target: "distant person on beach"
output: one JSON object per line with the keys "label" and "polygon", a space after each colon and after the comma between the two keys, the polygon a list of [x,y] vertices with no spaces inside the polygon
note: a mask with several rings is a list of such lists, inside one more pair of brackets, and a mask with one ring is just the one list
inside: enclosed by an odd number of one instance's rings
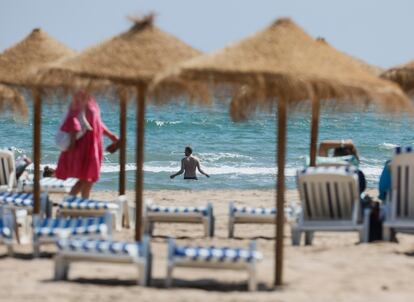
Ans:
{"label": "distant person on beach", "polygon": [[[15,157],[15,165],[16,175],[16,179],[19,179],[22,175],[27,174],[26,169],[32,162],[32,160],[24,154],[18,155],[20,156]],[[18,150],[14,147],[7,148],[14,153],[15,150]],[[20,151],[19,151],[20,153],[22,152]]]}
{"label": "distant person on beach", "polygon": [[[334,157],[351,155],[355,157],[358,163],[359,163],[359,157],[355,148],[356,147],[350,146],[342,146],[334,149],[334,153],[333,155]],[[364,192],[366,188],[366,179],[364,174],[359,168],[358,170],[358,176],[360,193]]]}
{"label": "distant person on beach", "polygon": [[175,177],[184,173],[184,179],[195,180],[197,180],[196,170],[197,168],[199,172],[207,177],[211,177],[201,169],[199,159],[193,156],[192,153],[192,148],[190,147],[186,147],[185,150],[185,156],[181,161],[181,170],[169,177],[172,179]]}
{"label": "distant person on beach", "polygon": [[[117,136],[107,129],[101,118],[100,108],[94,98],[84,91],[80,91],[75,94],[69,107],[68,112],[64,121],[59,130],[70,134],[70,144],[67,150],[61,152],[55,173],[56,177],[60,179],[75,178],[79,179],[69,194],[75,196],[80,193],[83,198],[89,198],[93,184],[99,179],[101,165],[103,157],[103,135],[107,136],[113,143],[111,146],[116,145],[119,140]],[[80,132],[84,132],[81,138],[76,134]]]}

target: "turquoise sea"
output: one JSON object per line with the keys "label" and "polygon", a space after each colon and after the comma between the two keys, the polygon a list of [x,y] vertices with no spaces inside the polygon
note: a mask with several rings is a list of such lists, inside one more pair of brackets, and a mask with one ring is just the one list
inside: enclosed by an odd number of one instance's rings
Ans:
{"label": "turquoise sea", "polygon": [[[229,117],[227,105],[218,103],[211,107],[188,106],[184,102],[158,107],[148,106],[146,114],[145,158],[145,189],[265,189],[274,188],[276,171],[275,162],[276,121],[274,115],[262,113],[256,114],[255,118],[245,123],[233,123]],[[361,160],[361,168],[366,175],[369,187],[375,187],[384,162],[391,156],[395,145],[412,145],[414,133],[414,121],[401,117],[392,117],[369,110],[363,113],[353,112],[332,113],[322,110],[319,139],[352,139],[360,152]],[[310,113],[289,113],[286,175],[288,188],[295,188],[295,171],[304,165],[305,157],[309,152]],[[0,120],[0,147],[15,146],[17,151],[32,155],[32,123],[30,114],[28,121],[15,120],[12,115],[1,115]],[[54,143],[54,135],[68,104],[54,105],[44,104],[43,109],[42,140],[42,165],[55,166],[59,152]],[[192,145],[195,155],[200,158],[205,171],[211,175],[210,179],[200,176],[198,181],[185,181],[180,177],[170,180],[169,175],[179,169],[185,145]],[[127,170],[128,190],[133,188],[135,176],[135,131],[136,123],[134,106],[130,105],[128,109],[127,144]],[[101,177],[95,188],[116,190],[118,186],[118,153],[105,155]],[[118,107],[116,103],[100,101],[104,123],[113,131],[119,132]]]}

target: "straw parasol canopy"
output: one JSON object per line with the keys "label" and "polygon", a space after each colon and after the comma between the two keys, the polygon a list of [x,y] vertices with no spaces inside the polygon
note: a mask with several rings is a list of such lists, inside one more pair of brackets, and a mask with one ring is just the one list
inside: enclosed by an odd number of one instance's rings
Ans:
{"label": "straw parasol canopy", "polygon": [[173,36],[163,31],[154,25],[154,14],[141,18],[129,18],[134,24],[129,30],[99,44],[89,48],[78,55],[48,66],[40,70],[32,80],[32,84],[47,86],[58,81],[62,81],[77,89],[85,85],[85,78],[90,86],[95,81],[109,80],[113,83],[135,86],[139,83],[148,85],[155,75],[166,68],[199,55],[201,53]]}
{"label": "straw parasol canopy", "polygon": [[[384,71],[384,69],[378,66],[370,64],[360,59],[347,54],[344,52],[340,52],[344,55],[347,56],[352,59],[363,69],[371,74],[375,76],[380,76]],[[316,40],[321,43],[329,44],[326,40],[326,39],[322,37],[318,37]]]}
{"label": "straw parasol canopy", "polygon": [[381,74],[382,78],[395,82],[400,85],[403,90],[410,95],[414,95],[414,61],[407,62],[408,63],[390,68]]}
{"label": "straw parasol canopy", "polygon": [[44,31],[40,29],[34,29],[25,39],[10,48],[5,50],[0,56],[0,83],[11,85],[25,86],[28,84],[27,77],[36,70],[46,64],[75,54],[75,52],[50,36]]}
{"label": "straw parasol canopy", "polygon": [[[40,70],[32,80],[32,85],[36,86],[47,87],[62,83],[69,86],[74,90],[80,89],[86,89],[91,92],[102,89],[104,93],[113,89],[119,91],[121,129],[120,139],[121,143],[120,154],[120,195],[124,191],[125,185],[121,185],[125,180],[125,167],[126,107],[125,103],[130,90],[137,94],[137,132],[136,206],[136,217],[135,236],[136,240],[140,240],[142,235],[141,228],[142,207],[143,203],[143,176],[145,109],[147,87],[157,73],[176,64],[200,55],[200,52],[160,29],[154,25],[154,15],[149,15],[142,18],[130,18],[134,25],[129,30],[84,51],[78,55],[55,63]],[[102,81],[108,81],[110,85],[102,85]]]}
{"label": "straw parasol canopy", "polygon": [[152,89],[154,96],[158,98],[171,97],[171,90],[177,94],[189,94],[204,99],[210,96],[205,94],[205,86],[225,87],[225,91],[229,92],[234,98],[232,104],[231,112],[234,119],[242,119],[259,107],[271,109],[277,97],[288,97],[290,105],[316,97],[323,100],[342,99],[353,101],[375,102],[390,110],[395,111],[410,105],[406,97],[396,85],[377,78],[362,68],[360,62],[336,50],[327,43],[318,42],[304,31],[291,20],[286,18],[278,20],[264,30],[235,44],[218,51],[188,61],[172,70],[160,75],[156,80]]}
{"label": "straw parasol canopy", "polygon": [[289,19],[279,19],[261,32],[223,49],[185,62],[157,77],[151,88],[154,97],[161,99],[184,94],[203,99],[209,98],[206,88],[211,87],[229,94],[232,98],[230,109],[233,120],[242,120],[258,109],[272,110],[276,105],[278,110],[277,127],[278,134],[277,143],[277,186],[276,207],[277,211],[276,226],[275,267],[275,285],[282,285],[284,217],[284,196],[287,107],[297,105],[309,99],[319,107],[319,100],[335,100],[340,104],[346,104],[345,100],[355,103],[364,103],[375,102],[386,108],[394,110],[412,108],[410,102],[396,85],[375,77],[361,67],[359,63],[325,43],[318,42]]}
{"label": "straw parasol canopy", "polygon": [[18,91],[5,85],[1,84],[0,85],[0,113],[6,111],[14,112],[19,114],[23,117],[27,117],[28,109],[23,97]]}

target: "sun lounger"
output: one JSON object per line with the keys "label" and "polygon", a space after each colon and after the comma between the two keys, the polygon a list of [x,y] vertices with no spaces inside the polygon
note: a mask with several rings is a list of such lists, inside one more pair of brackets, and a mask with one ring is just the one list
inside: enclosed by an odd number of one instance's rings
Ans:
{"label": "sun lounger", "polygon": [[126,196],[122,195],[115,201],[107,202],[109,201],[101,201],[89,199],[80,198],[75,196],[69,196],[65,197],[63,201],[59,206],[57,215],[65,217],[96,216],[100,216],[104,215],[107,210],[113,215],[115,222],[116,230],[122,230],[122,220],[125,213],[125,219],[129,219],[129,215],[124,211],[127,209],[127,205]]}
{"label": "sun lounger", "polygon": [[[229,213],[228,230],[228,234],[229,238],[233,238],[234,234],[234,229],[236,224],[275,224],[276,220],[276,208],[254,207],[250,207],[246,206],[238,205],[233,202],[229,202]],[[297,217],[299,211],[298,207],[293,204],[285,207],[285,218],[289,221]]]}
{"label": "sun lounger", "polygon": [[232,238],[234,235],[234,228],[236,223],[251,223],[270,224],[274,224],[276,219],[276,208],[265,208],[261,207],[257,208],[243,206],[237,205],[230,201],[229,206],[229,211],[228,234],[229,238]]}
{"label": "sun lounger", "polygon": [[[14,155],[12,151],[6,150],[0,150],[0,192],[5,191],[12,192],[10,191],[25,192],[33,192],[33,175],[28,175],[28,177],[17,180],[16,175],[16,168]],[[48,177],[40,179],[40,186],[42,191],[52,193],[69,193],[72,188],[76,183],[78,179],[70,178],[66,180],[60,180],[56,178],[52,177]]]}
{"label": "sun lounger", "polygon": [[256,263],[262,259],[262,254],[256,250],[256,246],[255,241],[252,241],[248,249],[222,247],[178,246],[173,239],[169,239],[168,244],[168,257],[167,270],[166,287],[170,287],[172,284],[173,278],[172,274],[175,267],[199,268],[216,269],[222,269],[245,270],[249,273],[248,286],[248,290],[253,291],[257,289],[256,273]]}
{"label": "sun lounger", "polygon": [[139,273],[137,283],[143,286],[149,285],[151,277],[152,255],[150,249],[150,245],[149,238],[145,236],[141,242],[131,242],[85,239],[87,238],[67,239],[60,239],[57,244],[59,250],[55,257],[55,269],[54,276],[55,280],[66,280],[68,277],[69,267],[72,262],[77,262],[81,261],[85,262],[122,263],[137,266]]}
{"label": "sun lounger", "polygon": [[[40,184],[41,190],[50,193],[69,193],[78,180],[79,179],[73,178],[69,178],[65,180],[58,179],[54,177],[45,177],[40,180]],[[33,180],[29,178],[30,179],[24,179],[18,182],[18,190],[24,192],[33,192]]]}
{"label": "sun lounger", "polygon": [[211,203],[208,203],[207,206],[191,207],[163,206],[158,205],[151,203],[146,203],[146,207],[144,213],[145,232],[151,235],[153,232],[154,227],[154,223],[200,223],[204,225],[204,230],[205,236],[214,237],[214,221],[213,208]]}
{"label": "sun lounger", "polygon": [[15,218],[15,217],[8,208],[0,207],[0,243],[6,245],[7,249],[7,254],[10,256],[14,255],[13,254],[13,232],[16,225]]}
{"label": "sun lounger", "polygon": [[[20,244],[20,241],[28,241],[30,236],[29,227],[30,224],[28,214],[31,214],[33,211],[33,193],[22,193],[4,192],[0,192],[0,204],[12,210],[17,224],[15,229],[17,240]],[[40,201],[40,212],[41,216],[51,217],[52,212],[52,204],[49,199],[47,193],[42,193]],[[21,225],[24,231],[23,239],[19,234],[17,225]]]}
{"label": "sun lounger", "polygon": [[386,203],[386,217],[383,226],[383,236],[384,240],[388,241],[392,240],[397,232],[410,233],[414,233],[414,153],[411,147],[402,148],[398,147],[395,151],[395,155],[390,164],[391,170],[391,191],[388,195],[388,199]]}
{"label": "sun lounger", "polygon": [[361,242],[368,242],[369,230],[369,221],[370,211],[368,208],[361,216],[361,208],[357,170],[352,167],[310,167],[298,172],[298,188],[302,207],[302,211],[297,222],[293,223],[291,227],[293,245],[300,245],[301,233],[305,233],[305,244],[312,244],[313,234],[320,231],[342,231],[359,232]]}
{"label": "sun lounger", "polygon": [[34,256],[37,257],[40,253],[40,246],[44,244],[56,243],[60,238],[72,238],[88,236],[89,238],[100,239],[110,239],[112,232],[112,216],[109,212],[102,216],[98,217],[76,218],[41,218],[37,215],[33,215],[33,246]]}

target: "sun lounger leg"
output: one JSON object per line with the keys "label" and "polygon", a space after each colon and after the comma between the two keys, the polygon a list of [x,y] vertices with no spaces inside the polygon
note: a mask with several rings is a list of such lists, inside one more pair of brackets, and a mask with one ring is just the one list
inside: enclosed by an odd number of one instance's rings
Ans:
{"label": "sun lounger leg", "polygon": [[34,258],[38,258],[40,255],[40,245],[38,241],[37,240],[33,242],[33,256]]}
{"label": "sun lounger leg", "polygon": [[66,271],[66,277],[65,274],[65,259],[61,256],[57,255],[55,258],[55,264],[54,279],[57,280],[63,280],[67,279],[67,268]]}
{"label": "sun lounger leg", "polygon": [[254,262],[250,264],[248,274],[249,272],[248,289],[250,291],[256,291],[257,289],[256,273],[256,269],[255,262]]}
{"label": "sun lounger leg", "polygon": [[292,245],[294,246],[298,246],[300,245],[301,237],[301,231],[298,229],[292,226],[291,235],[292,241]]}
{"label": "sun lounger leg", "polygon": [[305,234],[305,245],[312,245],[313,238],[314,236],[314,232],[310,231],[306,231]]}
{"label": "sun lounger leg", "polygon": [[229,238],[233,238],[234,236],[234,221],[233,217],[230,217],[229,219],[228,232],[228,236]]}
{"label": "sun lounger leg", "polygon": [[114,213],[115,225],[115,227],[117,231],[121,231],[122,229],[122,222],[123,212],[121,207],[120,206],[119,210]]}
{"label": "sun lounger leg", "polygon": [[392,228],[391,228],[388,226],[383,226],[383,237],[384,241],[388,241],[389,242],[391,241],[393,236],[393,232]]}

